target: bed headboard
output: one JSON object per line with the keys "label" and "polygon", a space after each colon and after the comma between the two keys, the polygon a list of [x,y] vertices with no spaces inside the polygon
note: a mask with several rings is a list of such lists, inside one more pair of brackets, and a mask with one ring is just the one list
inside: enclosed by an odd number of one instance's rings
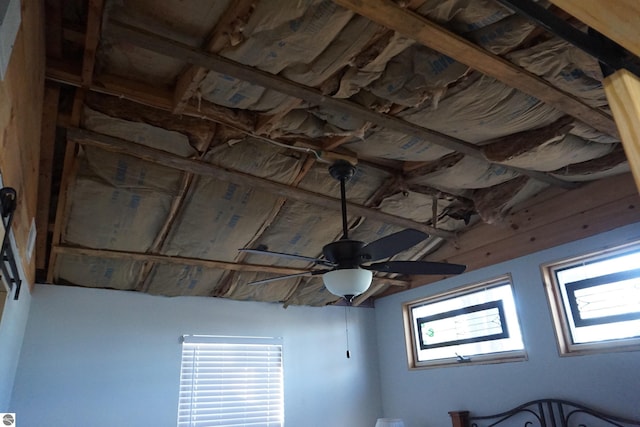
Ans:
{"label": "bed headboard", "polygon": [[496,414],[479,416],[466,411],[455,411],[449,412],[453,427],[491,427],[495,426],[508,427],[516,426],[533,427],[618,427],[640,426],[640,421],[628,419],[602,412],[570,401],[555,399],[541,399],[526,403],[510,410]]}

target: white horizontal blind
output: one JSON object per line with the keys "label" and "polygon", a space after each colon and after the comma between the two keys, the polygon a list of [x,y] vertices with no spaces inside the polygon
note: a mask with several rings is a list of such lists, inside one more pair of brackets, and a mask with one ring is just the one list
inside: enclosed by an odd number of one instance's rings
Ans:
{"label": "white horizontal blind", "polygon": [[183,341],[178,416],[178,427],[195,426],[250,426],[283,427],[283,392],[282,345],[280,339],[245,339],[233,337],[197,337],[189,336]]}

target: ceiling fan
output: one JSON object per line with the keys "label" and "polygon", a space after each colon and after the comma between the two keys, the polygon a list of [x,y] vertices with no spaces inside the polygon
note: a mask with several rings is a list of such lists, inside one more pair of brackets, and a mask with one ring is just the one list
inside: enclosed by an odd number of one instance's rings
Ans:
{"label": "ceiling fan", "polygon": [[330,176],[340,181],[343,235],[340,239],[323,247],[324,258],[316,258],[259,249],[242,248],[238,251],[250,253],[310,262],[315,266],[327,267],[300,273],[274,277],[252,282],[249,284],[261,284],[296,277],[322,275],[325,287],[333,294],[344,298],[348,301],[367,290],[371,283],[373,271],[386,273],[417,274],[423,275],[440,274],[446,275],[462,273],[466,269],[465,265],[423,261],[391,261],[375,262],[395,255],[414,246],[427,238],[429,234],[413,229],[406,229],[386,236],[369,243],[349,239],[348,233],[345,183],[355,174],[355,166],[344,160],[338,160],[329,167]]}

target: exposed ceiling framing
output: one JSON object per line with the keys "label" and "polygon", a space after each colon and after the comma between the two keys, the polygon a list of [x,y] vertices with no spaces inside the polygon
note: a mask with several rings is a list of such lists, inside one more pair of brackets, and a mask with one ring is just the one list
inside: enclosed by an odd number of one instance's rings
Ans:
{"label": "exposed ceiling framing", "polygon": [[[325,79],[297,81],[284,73],[274,73],[259,64],[242,63],[229,55],[251,36],[246,26],[267,8],[258,0],[231,2],[219,13],[215,23],[200,35],[180,33],[179,24],[170,27],[156,16],[142,17],[146,2],[131,3],[129,12],[107,1],[91,0],[85,5],[48,0],[47,61],[39,188],[60,190],[56,198],[47,191],[39,191],[37,227],[51,232],[39,235],[36,265],[48,282],[92,286],[100,284],[78,283],[63,276],[60,257],[84,257],[88,259],[134,263],[132,290],[152,292],[156,266],[185,266],[207,270],[218,284],[207,293],[211,296],[269,300],[295,304],[322,305],[337,301],[323,290],[320,282],[297,280],[275,297],[243,290],[247,285],[242,273],[294,274],[306,271],[302,266],[252,261],[252,257],[236,253],[233,259],[191,256],[167,250],[191,204],[200,196],[202,180],[211,179],[275,196],[246,245],[251,247],[276,238],[271,234],[295,203],[338,212],[340,208],[338,194],[326,194],[327,187],[310,182],[333,160],[340,158],[356,162],[382,180],[347,204],[352,228],[359,230],[367,220],[393,227],[419,229],[433,237],[406,257],[467,264],[474,269],[640,219],[635,209],[637,200],[618,141],[618,130],[607,108],[600,107],[515,64],[503,54],[493,53],[452,28],[425,15],[430,2],[414,1],[403,7],[389,0],[356,1],[336,0],[347,12],[328,2],[311,1],[307,7],[339,14],[345,22],[357,22],[372,35]],[[455,97],[487,76],[553,108],[554,119],[491,138],[470,141],[439,129],[442,123],[411,119],[424,105],[409,106],[381,98],[366,102],[363,97],[335,97],[336,86],[350,69],[363,69],[383,57],[386,47],[403,35],[416,43],[403,42],[414,49],[429,48],[470,69],[438,90]],[[180,173],[177,187],[149,245],[140,251],[124,247],[92,247],[67,241],[66,235],[73,229],[73,211],[80,201],[75,190],[87,172],[85,147]],[[218,163],[213,159],[250,140],[261,141],[297,161],[287,180],[263,177],[260,173]],[[118,121],[142,124],[187,136],[193,153],[187,156],[114,134],[102,133],[87,126],[87,108]],[[215,74],[286,96],[277,109],[235,108],[208,100],[202,89]],[[353,143],[378,135],[385,130],[436,146],[446,154],[428,160],[368,154]],[[575,128],[595,138],[579,144],[596,148],[597,154],[568,161],[555,169],[543,163],[524,167],[519,159],[563,141]],[[157,61],[181,65],[169,84],[136,75],[136,65],[127,73],[108,63],[122,54],[122,45]],[[348,116],[359,123],[357,129],[330,130],[319,136],[285,129],[284,122],[303,110],[313,121],[327,113]],[[509,177],[485,185],[447,186],[432,178],[466,162]],[[403,278],[380,275],[356,302],[438,280],[438,276]],[[531,38],[510,49],[525,49],[552,38],[542,31],[533,31]],[[424,200],[409,213],[393,206],[403,196]],[[328,223],[324,244],[340,236]],[[196,20],[187,4],[179,22]],[[85,22],[73,21],[68,8],[74,9]],[[272,248],[287,253],[287,247]],[[63,168],[53,166],[63,160]]]}

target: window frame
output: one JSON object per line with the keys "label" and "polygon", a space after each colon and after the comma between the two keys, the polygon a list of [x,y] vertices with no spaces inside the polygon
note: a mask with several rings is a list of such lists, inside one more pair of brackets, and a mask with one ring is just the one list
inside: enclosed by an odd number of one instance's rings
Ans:
{"label": "window frame", "polygon": [[[403,303],[402,307],[408,367],[410,370],[435,368],[447,366],[463,366],[473,364],[488,364],[514,362],[527,360],[526,346],[524,340],[519,313],[517,311],[517,298],[511,274],[505,274],[495,278],[469,284],[430,296],[413,300]],[[504,333],[508,333],[514,326],[518,326],[523,348],[521,349],[509,350],[473,355],[470,359],[463,355],[454,357],[420,361],[418,357],[418,347],[416,343],[423,340],[417,327],[420,318],[414,317],[412,312],[413,308],[448,300],[474,293],[487,289],[496,288],[505,285],[509,285],[516,310],[515,315],[518,325],[504,323]],[[488,303],[481,303],[467,306],[463,309],[440,313],[430,317],[436,317],[440,315],[464,310],[466,308],[476,308]],[[502,338],[488,335],[483,339],[473,339],[474,342],[488,342]],[[502,298],[497,305],[502,306]],[[499,316],[504,319],[502,311]]]}
{"label": "window frame", "polygon": [[[279,421],[263,424],[275,427],[285,427],[284,402],[284,356],[283,339],[279,337],[214,336],[203,335],[183,335],[180,340],[181,344],[181,356],[179,386],[177,414],[177,427],[202,425],[194,422],[192,414],[194,397],[193,385],[197,382],[194,374],[185,376],[185,366],[189,366],[191,370],[196,371],[195,361],[189,362],[185,358],[191,351],[195,352],[197,349],[189,350],[190,347],[211,346],[211,351],[218,353],[231,353],[245,350],[230,347],[262,346],[260,352],[270,355],[273,351],[273,347],[278,347],[276,353],[279,358],[279,377],[274,381],[279,383],[275,393],[270,393],[267,400],[271,406],[272,397],[276,396],[276,412],[280,413]],[[219,376],[226,375],[227,379],[232,378],[240,371],[241,379],[254,381],[256,377],[242,373],[252,369],[264,370],[264,368],[256,368],[254,360],[247,362],[252,356],[245,356],[243,361],[245,363],[234,363],[234,375],[222,374],[220,367],[211,366],[211,362],[200,368],[209,371],[204,374],[205,388],[200,398],[204,400],[211,399],[205,411],[215,409],[226,411],[225,407],[220,406],[220,400],[212,400],[212,395],[220,392],[211,391],[211,377],[213,373]],[[264,385],[257,389],[256,388],[243,390],[249,394],[264,392]],[[267,379],[270,385],[273,381],[271,371],[268,375],[263,372],[260,378]],[[249,399],[242,408],[256,404]],[[266,417],[271,413],[271,409],[267,409],[261,416]],[[261,360],[269,360],[265,355],[260,354]],[[217,360],[219,364],[225,365],[229,363]],[[189,411],[188,415],[181,415],[182,411]],[[226,354],[218,354],[222,360]],[[265,402],[265,398],[261,397],[260,403]],[[183,403],[184,399],[188,399],[188,403]],[[241,423],[228,425],[246,425]],[[210,354],[203,357],[211,357]],[[226,367],[221,370],[226,371]]]}
{"label": "window frame", "polygon": [[[574,343],[569,322],[569,316],[573,319],[579,315],[571,311],[567,312],[565,308],[561,286],[557,279],[556,272],[576,267],[582,264],[586,265],[628,255],[634,252],[640,252],[640,240],[596,250],[583,254],[545,263],[540,266],[543,278],[545,290],[553,324],[559,356],[570,356],[622,351],[640,351],[640,337],[623,338],[584,343]],[[623,270],[594,278],[568,283],[574,287],[580,287],[579,282],[586,282],[591,280],[597,283],[595,279],[614,276],[624,277],[625,272],[634,271],[639,269]]]}

